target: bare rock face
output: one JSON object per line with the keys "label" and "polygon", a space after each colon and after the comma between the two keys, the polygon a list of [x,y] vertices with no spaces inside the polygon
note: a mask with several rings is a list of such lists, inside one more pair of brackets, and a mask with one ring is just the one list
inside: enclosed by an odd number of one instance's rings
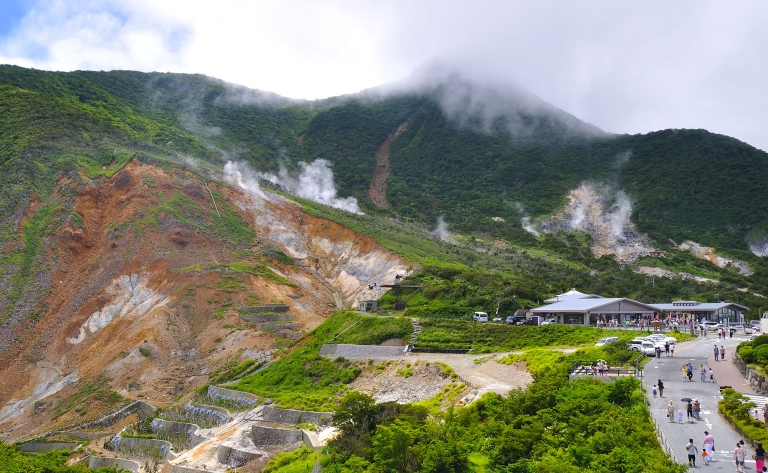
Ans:
{"label": "bare rock face", "polygon": [[584,183],[576,189],[571,191],[568,196],[569,202],[563,209],[550,218],[539,223],[540,228],[546,233],[573,232],[581,231],[589,234],[593,239],[592,251],[595,257],[606,255],[613,255],[617,261],[633,262],[642,256],[647,256],[653,248],[649,239],[639,233],[636,227],[630,220],[632,208],[631,200],[625,192],[606,185],[602,186]]}

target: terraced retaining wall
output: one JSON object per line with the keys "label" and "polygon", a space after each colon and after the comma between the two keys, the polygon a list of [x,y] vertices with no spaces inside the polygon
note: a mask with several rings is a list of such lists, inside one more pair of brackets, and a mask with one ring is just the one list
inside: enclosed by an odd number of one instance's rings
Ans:
{"label": "terraced retaining wall", "polygon": [[261,314],[244,314],[240,313],[240,318],[247,322],[252,323],[282,322],[293,322],[295,316],[288,314],[271,314],[267,313]]}
{"label": "terraced retaining wall", "polygon": [[261,425],[253,425],[251,433],[251,438],[255,446],[274,446],[291,445],[303,442],[303,435],[301,430],[295,429],[287,429],[263,426]]}
{"label": "terraced retaining wall", "polygon": [[408,346],[388,346],[366,345],[336,344],[324,344],[319,353],[322,356],[330,358],[344,357],[347,358],[377,358],[382,357],[386,358],[403,356],[406,352]]}
{"label": "terraced retaining wall", "polygon": [[259,402],[259,398],[256,396],[250,393],[222,388],[214,386],[209,386],[208,391],[209,396],[214,399],[221,399],[231,401],[245,406],[252,407]]}
{"label": "terraced retaining wall", "polygon": [[332,412],[303,411],[299,410],[277,408],[270,406],[265,406],[262,412],[263,419],[266,421],[286,424],[297,425],[301,423],[313,424],[323,426],[329,425],[333,414]]}
{"label": "terraced retaining wall", "polygon": [[165,473],[206,473],[206,470],[201,470],[193,468],[176,465],[170,465],[167,469]]}
{"label": "terraced retaining wall", "polygon": [[241,450],[235,448],[223,445],[219,445],[217,448],[217,460],[221,463],[229,465],[232,459],[240,460],[240,464],[246,463],[259,458],[263,455],[260,454]]}
{"label": "terraced retaining wall", "polygon": [[169,421],[156,418],[151,422],[150,426],[153,432],[159,434],[173,434],[179,437],[184,436],[192,443],[186,448],[191,448],[199,443],[200,437],[196,436],[195,433],[199,428],[197,424]]}
{"label": "terraced retaining wall", "polygon": [[113,436],[116,432],[83,432],[61,431],[52,432],[52,435],[63,434],[72,437],[85,440],[93,440],[101,438],[108,436]]}
{"label": "terraced retaining wall", "polygon": [[54,442],[34,442],[30,443],[21,444],[20,451],[35,452],[54,450],[70,450],[74,449],[81,444],[76,443]]}
{"label": "terraced retaining wall", "polygon": [[96,457],[91,456],[87,466],[92,469],[97,469],[103,467],[116,467],[136,473],[138,473],[140,468],[139,463],[130,460],[114,458]]}
{"label": "terraced retaining wall", "polygon": [[289,310],[289,306],[285,304],[269,304],[271,305],[254,306],[250,306],[240,307],[238,310],[239,312],[248,313],[273,312],[278,313],[284,313]]}
{"label": "terraced retaining wall", "polygon": [[231,418],[227,410],[216,406],[210,406],[202,404],[192,405],[187,404],[184,409],[188,414],[203,417],[208,417],[209,419],[217,421],[221,425],[227,423]]}
{"label": "terraced retaining wall", "polygon": [[135,454],[139,454],[143,456],[152,452],[158,452],[161,457],[168,458],[172,446],[170,442],[155,439],[137,438],[115,436],[111,441],[112,446],[116,451],[124,453],[131,457]]}

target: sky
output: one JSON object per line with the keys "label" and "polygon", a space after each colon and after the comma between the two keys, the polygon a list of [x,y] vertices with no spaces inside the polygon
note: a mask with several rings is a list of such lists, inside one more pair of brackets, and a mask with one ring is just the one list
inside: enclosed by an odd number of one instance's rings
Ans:
{"label": "sky", "polygon": [[0,15],[0,63],[57,71],[122,69],[198,73],[293,98],[317,99],[349,93],[404,79],[419,68],[437,63],[476,75],[519,84],[551,104],[611,133],[642,133],[669,128],[700,128],[735,137],[768,152],[768,3],[760,1],[723,2],[707,0],[683,2],[655,1],[558,1],[352,0],[261,1],[233,0],[2,0]]}

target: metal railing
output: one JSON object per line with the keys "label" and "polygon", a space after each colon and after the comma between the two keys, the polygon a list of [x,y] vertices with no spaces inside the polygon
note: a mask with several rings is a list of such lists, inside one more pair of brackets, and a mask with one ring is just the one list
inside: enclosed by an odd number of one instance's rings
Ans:
{"label": "metal railing", "polygon": [[674,463],[679,463],[671,444],[661,429],[655,417],[652,414],[650,417],[654,425],[654,428],[656,432],[657,438],[662,448]]}

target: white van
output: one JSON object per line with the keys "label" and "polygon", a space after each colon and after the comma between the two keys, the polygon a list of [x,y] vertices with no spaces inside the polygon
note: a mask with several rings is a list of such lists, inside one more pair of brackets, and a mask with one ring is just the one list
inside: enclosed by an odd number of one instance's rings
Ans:
{"label": "white van", "polygon": [[484,312],[475,312],[472,317],[473,320],[477,322],[488,322],[488,314]]}

